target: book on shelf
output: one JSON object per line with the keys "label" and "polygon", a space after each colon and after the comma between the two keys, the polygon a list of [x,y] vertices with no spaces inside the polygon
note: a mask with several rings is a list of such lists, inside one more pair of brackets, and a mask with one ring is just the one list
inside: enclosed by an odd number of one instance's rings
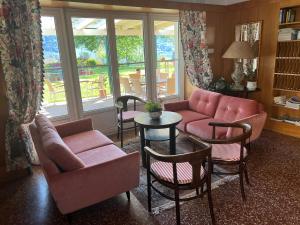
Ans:
{"label": "book on shelf", "polygon": [[280,10],[279,19],[280,24],[295,22],[296,15],[296,11],[294,9],[288,8],[290,9],[282,9]]}
{"label": "book on shelf", "polygon": [[282,41],[297,40],[298,36],[298,31],[297,29],[289,28],[283,28],[285,29],[280,29],[279,32],[278,37],[278,41]]}

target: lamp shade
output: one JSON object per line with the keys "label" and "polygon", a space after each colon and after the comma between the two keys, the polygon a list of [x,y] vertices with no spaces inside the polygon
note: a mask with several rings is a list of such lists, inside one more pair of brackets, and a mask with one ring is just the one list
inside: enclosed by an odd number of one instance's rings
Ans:
{"label": "lamp shade", "polygon": [[251,46],[249,42],[243,41],[234,41],[230,46],[225,53],[224,52],[223,58],[234,59],[252,59],[256,57],[255,54],[254,50]]}

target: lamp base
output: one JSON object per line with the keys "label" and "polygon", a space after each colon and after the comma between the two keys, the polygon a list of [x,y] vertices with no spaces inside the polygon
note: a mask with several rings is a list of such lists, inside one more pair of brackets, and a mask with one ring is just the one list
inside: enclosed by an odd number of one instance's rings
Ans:
{"label": "lamp base", "polygon": [[235,69],[231,76],[234,82],[234,83],[231,87],[232,90],[244,90],[244,86],[240,83],[242,82],[244,78],[243,67],[241,62],[236,61],[235,64]]}

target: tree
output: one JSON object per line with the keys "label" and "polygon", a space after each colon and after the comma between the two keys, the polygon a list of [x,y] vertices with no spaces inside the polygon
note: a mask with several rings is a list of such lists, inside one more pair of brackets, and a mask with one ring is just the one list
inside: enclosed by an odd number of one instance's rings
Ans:
{"label": "tree", "polygon": [[137,62],[143,62],[144,60],[144,55],[143,38],[140,36],[135,36],[131,35],[129,36],[118,36],[116,37],[117,47],[118,60],[122,63]]}

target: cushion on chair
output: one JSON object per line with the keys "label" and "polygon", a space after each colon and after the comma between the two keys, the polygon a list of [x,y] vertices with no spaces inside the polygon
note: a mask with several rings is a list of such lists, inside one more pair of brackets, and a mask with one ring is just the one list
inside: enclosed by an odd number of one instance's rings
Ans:
{"label": "cushion on chair", "polygon": [[84,163],[74,154],[72,152],[69,148],[63,141],[59,135],[56,131],[50,128],[49,128],[42,130],[40,133],[42,141],[43,147],[48,157],[55,162],[58,166],[58,167],[64,171],[70,171],[82,168],[84,167]]}
{"label": "cushion on chair", "polygon": [[197,112],[195,112],[191,110],[180,110],[182,111],[177,111],[182,117],[183,118],[181,122],[177,125],[177,128],[184,132],[186,132],[186,127],[188,123],[193,121],[200,120],[208,118],[208,116],[202,114]]}
{"label": "cushion on chair", "polygon": [[210,117],[214,117],[218,104],[219,99],[221,95],[221,94],[205,90],[201,89],[198,89],[194,91],[193,92],[189,99],[189,108],[195,111],[208,116]]}
{"label": "cushion on chair", "polygon": [[82,152],[76,155],[84,162],[84,163],[87,167],[90,166],[96,165],[109,161],[119,158],[127,154],[113,144],[112,144],[104,146],[96,148],[91,150]]}
{"label": "cushion on chair", "polygon": [[[214,160],[233,161],[239,161],[240,159],[240,153],[241,145],[236,143],[232,144],[213,144],[212,147],[212,159]],[[247,155],[247,150],[244,146],[244,151],[243,153],[244,159]]]}
{"label": "cushion on chair", "polygon": [[[132,120],[133,120],[136,115],[142,112],[138,111],[125,111],[123,112],[122,113],[123,121]],[[120,114],[118,114],[118,119],[120,119]]]}
{"label": "cushion on chair", "polygon": [[71,150],[71,151],[76,154],[85,151],[95,148],[111,144],[114,142],[97,130],[90,130],[92,131],[87,131],[76,134],[69,136],[63,138],[63,140],[66,144]]}
{"label": "cushion on chair", "polygon": [[[225,122],[222,120],[218,120],[210,118],[209,119],[205,119],[188,123],[186,129],[188,133],[203,139],[211,139],[212,137],[213,127],[208,125],[211,122]],[[222,127],[216,127],[216,138],[224,138],[226,135],[228,128]]]}
{"label": "cushion on chair", "polygon": [[[152,173],[160,179],[169,182],[174,183],[173,168],[173,167],[172,163],[169,163],[158,161],[151,164],[151,169]],[[192,171],[192,167],[190,163],[186,162],[184,163],[177,163],[177,173],[178,183],[181,184],[187,184],[192,182],[192,175],[193,177]],[[200,174],[202,179],[204,176],[204,170],[202,166],[201,165],[201,169]]]}

